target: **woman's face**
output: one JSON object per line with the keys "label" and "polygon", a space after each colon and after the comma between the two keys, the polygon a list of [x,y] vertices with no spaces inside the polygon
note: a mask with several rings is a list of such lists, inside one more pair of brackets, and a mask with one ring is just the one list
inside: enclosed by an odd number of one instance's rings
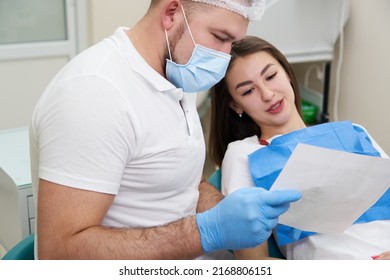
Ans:
{"label": "woman's face", "polygon": [[233,101],[230,105],[233,110],[239,114],[244,112],[254,120],[261,129],[263,134],[267,131],[273,131],[276,129],[286,127],[291,122],[299,116],[295,106],[295,101],[294,92],[289,77],[283,68],[275,58],[264,50],[244,57],[236,58],[226,76],[227,85]]}

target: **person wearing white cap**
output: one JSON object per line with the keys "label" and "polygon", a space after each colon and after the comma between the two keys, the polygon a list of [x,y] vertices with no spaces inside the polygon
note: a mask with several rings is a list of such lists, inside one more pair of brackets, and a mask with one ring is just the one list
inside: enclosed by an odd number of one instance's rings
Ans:
{"label": "person wearing white cap", "polygon": [[264,0],[250,1],[152,0],[146,15],[132,28],[118,28],[113,35],[78,55],[62,69],[47,87],[35,109],[30,130],[32,170],[34,197],[37,201],[36,258],[43,259],[189,259],[227,249],[233,250],[257,246],[269,237],[279,215],[286,211],[290,203],[300,198],[300,194],[295,192],[269,192],[254,188],[242,190],[225,198],[202,178],[205,150],[202,128],[196,109],[196,92],[209,89],[225,75],[232,44],[245,36],[249,20],[258,19],[264,11]]}

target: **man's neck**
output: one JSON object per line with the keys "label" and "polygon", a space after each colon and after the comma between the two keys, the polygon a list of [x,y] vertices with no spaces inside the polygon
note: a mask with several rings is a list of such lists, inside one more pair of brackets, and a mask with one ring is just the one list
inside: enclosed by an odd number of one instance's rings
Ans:
{"label": "man's neck", "polygon": [[150,24],[146,20],[142,21],[142,20],[133,27],[126,32],[129,38],[136,49],[149,65],[164,77],[165,77],[165,72],[164,68],[165,62],[165,39],[164,35],[159,28]]}

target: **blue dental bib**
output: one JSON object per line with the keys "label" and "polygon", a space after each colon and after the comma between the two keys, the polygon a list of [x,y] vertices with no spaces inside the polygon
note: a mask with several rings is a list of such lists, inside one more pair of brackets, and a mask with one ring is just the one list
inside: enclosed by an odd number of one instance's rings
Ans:
{"label": "blue dental bib", "polygon": [[[361,127],[353,125],[351,122],[343,121],[322,124],[294,131],[276,138],[267,146],[259,149],[248,156],[249,168],[255,186],[269,190],[287,162],[298,143],[302,143],[315,146],[354,153],[364,155],[380,157],[380,153],[374,148],[367,133]],[[364,223],[377,220],[390,220],[390,189],[370,208],[360,217],[354,223]],[[276,229],[276,238],[279,246],[300,240],[315,233],[315,232],[302,231],[279,223]],[[297,176],[304,176],[304,174],[297,174]]]}

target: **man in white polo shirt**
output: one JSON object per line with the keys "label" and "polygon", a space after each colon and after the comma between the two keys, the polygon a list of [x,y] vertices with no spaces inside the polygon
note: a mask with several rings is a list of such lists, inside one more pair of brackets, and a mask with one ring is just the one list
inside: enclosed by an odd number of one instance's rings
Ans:
{"label": "man in white polo shirt", "polygon": [[152,0],[147,14],[132,28],[118,28],[113,35],[80,54],[64,67],[48,86],[36,107],[30,131],[33,185],[37,208],[36,256],[41,259],[177,259],[194,258],[223,249],[238,249],[257,246],[267,239],[280,214],[287,210],[289,203],[298,199],[300,195],[294,192],[269,192],[253,189],[245,189],[222,200],[223,196],[201,178],[206,151],[201,126],[196,109],[196,91],[207,90],[224,76],[230,58],[229,54],[232,43],[244,37],[249,21],[260,16],[264,9],[264,0],[235,0]]}

